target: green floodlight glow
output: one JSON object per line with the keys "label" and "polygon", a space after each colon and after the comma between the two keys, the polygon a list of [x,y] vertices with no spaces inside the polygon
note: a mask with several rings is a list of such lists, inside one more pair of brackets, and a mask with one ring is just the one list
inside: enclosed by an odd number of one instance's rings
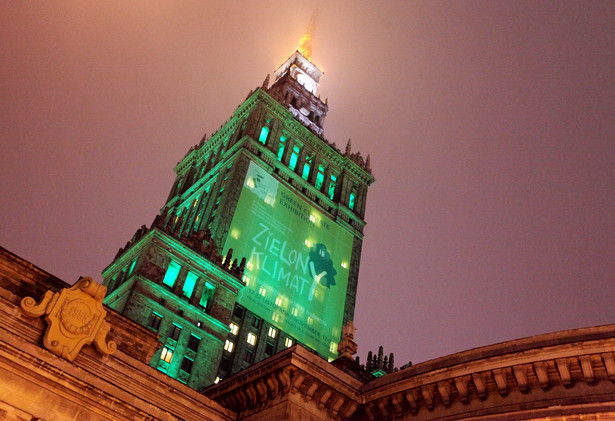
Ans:
{"label": "green floodlight glow", "polygon": [[[237,302],[294,337],[326,358],[335,358],[343,320],[349,273],[353,237],[319,210],[302,200],[299,196],[254,162],[250,162],[234,216],[229,229],[231,233],[235,230],[242,232],[239,238],[228,235],[223,250],[233,249],[235,254],[247,256],[245,275],[249,280],[239,293]],[[259,183],[251,183],[252,179],[258,179]]]}
{"label": "green floodlight glow", "polygon": [[259,141],[263,144],[265,144],[269,133],[269,129],[267,126],[263,126],[259,137]]}
{"label": "green floodlight glow", "polygon": [[179,264],[173,261],[171,261],[168,266],[167,271],[163,280],[163,284],[166,285],[171,288],[173,287],[178,276],[180,269],[181,268]]}
{"label": "green floodlight glow", "polygon": [[371,374],[375,377],[381,377],[385,375],[387,373],[383,370],[381,369],[377,369],[371,372]]}
{"label": "green floodlight glow", "polygon": [[356,198],[356,194],[353,190],[353,192],[351,192],[349,200],[349,206],[348,206],[350,210],[354,210],[355,206]]}
{"label": "green floodlight glow", "polygon": [[330,199],[333,199],[335,193],[336,183],[336,176],[332,175],[330,177],[330,182],[329,186],[328,193]]}
{"label": "green floodlight glow", "polygon": [[324,167],[323,165],[319,165],[315,183],[315,187],[319,190],[320,190],[324,182]]}
{"label": "green floodlight glow", "polygon": [[136,260],[134,260],[131,265],[129,270],[128,275],[132,274],[133,271],[136,264]]}
{"label": "green floodlight glow", "polygon": [[279,161],[283,161],[282,160],[285,150],[286,146],[286,142],[287,138],[285,136],[281,136],[280,139],[279,145],[278,146],[278,150],[277,157]]}
{"label": "green floodlight glow", "polygon": [[302,174],[302,178],[307,181],[310,173],[311,165],[311,158],[307,157],[306,158],[306,162],[305,162]]}
{"label": "green floodlight glow", "polygon": [[293,171],[295,170],[297,163],[300,151],[300,150],[299,146],[295,145],[293,149],[289,163],[289,169]]}
{"label": "green floodlight glow", "polygon": [[215,288],[213,285],[208,282],[207,281],[200,300],[199,305],[205,308],[210,299],[212,298],[214,294]]}
{"label": "green floodlight glow", "polygon": [[183,295],[187,297],[191,297],[192,294],[197,280],[198,276],[191,272],[188,272],[182,291]]}

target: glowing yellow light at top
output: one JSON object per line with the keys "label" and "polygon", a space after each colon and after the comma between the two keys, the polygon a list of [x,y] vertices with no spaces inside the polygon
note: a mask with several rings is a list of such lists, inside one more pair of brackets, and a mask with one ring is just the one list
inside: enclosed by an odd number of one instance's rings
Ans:
{"label": "glowing yellow light at top", "polygon": [[311,60],[312,50],[312,38],[314,26],[318,12],[319,3],[317,4],[313,12],[308,25],[306,29],[304,34],[300,40],[298,50],[306,59]]}
{"label": "glowing yellow light at top", "polygon": [[305,33],[300,40],[298,50],[306,59],[310,60],[312,52],[312,44],[311,25],[309,25]]}

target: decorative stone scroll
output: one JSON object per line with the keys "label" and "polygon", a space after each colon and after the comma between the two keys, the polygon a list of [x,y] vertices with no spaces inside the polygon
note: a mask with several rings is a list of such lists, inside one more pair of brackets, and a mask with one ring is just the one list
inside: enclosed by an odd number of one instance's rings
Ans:
{"label": "decorative stone scroll", "polygon": [[90,277],[79,278],[77,283],[70,288],[64,288],[59,292],[47,291],[38,305],[33,297],[26,297],[22,299],[21,304],[22,312],[31,317],[39,317],[44,315],[47,323],[47,329],[44,336],[44,346],[53,353],[72,362],[83,346],[94,342],[95,347],[103,354],[112,354],[118,348],[114,341],[106,342],[106,336],[110,329],[110,325],[104,320],[106,313],[102,304],[107,288],[99,284]]}

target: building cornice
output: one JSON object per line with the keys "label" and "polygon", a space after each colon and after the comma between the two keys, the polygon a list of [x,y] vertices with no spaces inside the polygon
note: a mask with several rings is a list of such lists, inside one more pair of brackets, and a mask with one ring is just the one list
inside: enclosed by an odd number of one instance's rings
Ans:
{"label": "building cornice", "polygon": [[614,326],[605,326],[561,332],[518,340],[467,351],[417,365],[372,381],[362,387],[364,406],[362,419],[374,420],[406,414],[403,419],[452,419],[485,416],[489,419],[507,419],[511,411],[517,413],[516,417],[523,418],[520,414],[524,411],[548,413],[547,408],[556,402],[560,405],[570,405],[587,398],[598,403],[605,401],[612,402],[615,397],[615,331]]}
{"label": "building cornice", "polygon": [[324,411],[330,419],[347,419],[356,411],[360,404],[360,381],[338,369],[300,346],[296,345],[266,360],[254,365],[234,376],[228,381],[211,386],[203,391],[205,395],[237,413],[240,419],[254,413],[261,412],[286,400],[299,400],[310,412],[317,413]]}

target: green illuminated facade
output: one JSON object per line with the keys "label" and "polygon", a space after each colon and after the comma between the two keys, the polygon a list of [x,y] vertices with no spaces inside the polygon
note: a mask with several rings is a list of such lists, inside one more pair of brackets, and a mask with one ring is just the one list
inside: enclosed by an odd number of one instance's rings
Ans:
{"label": "green illuminated facade", "polygon": [[[374,181],[367,158],[351,151],[349,141],[344,153],[323,136],[323,125],[328,107],[315,93],[321,72],[298,51],[274,72],[275,81],[270,88],[268,76],[263,86],[253,91],[219,130],[193,147],[175,168],[177,176],[165,205],[151,228],[143,228],[102,275],[110,291],[107,304],[160,333],[164,345],[151,364],[198,389],[203,385],[228,376],[298,342],[329,360],[336,358],[342,325],[353,320],[368,186]],[[156,279],[143,275],[143,264],[150,265],[156,259]],[[190,253],[197,248],[208,250],[209,255],[198,258]],[[197,354],[189,347],[194,335],[200,340]],[[186,246],[189,237],[193,247]]]}

